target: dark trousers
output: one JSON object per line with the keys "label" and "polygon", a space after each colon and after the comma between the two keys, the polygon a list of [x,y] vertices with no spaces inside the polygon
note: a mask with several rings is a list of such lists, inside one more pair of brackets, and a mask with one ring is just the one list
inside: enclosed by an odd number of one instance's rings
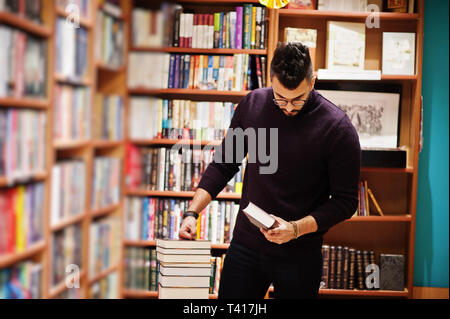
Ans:
{"label": "dark trousers", "polygon": [[322,258],[321,249],[300,253],[296,256],[287,256],[282,258],[278,257],[268,256],[257,251],[249,249],[243,246],[232,242],[229,247],[225,258],[221,275],[218,295],[218,299],[263,299],[271,283],[273,283],[274,289],[274,297],[277,299],[313,299],[317,298],[322,272]]}

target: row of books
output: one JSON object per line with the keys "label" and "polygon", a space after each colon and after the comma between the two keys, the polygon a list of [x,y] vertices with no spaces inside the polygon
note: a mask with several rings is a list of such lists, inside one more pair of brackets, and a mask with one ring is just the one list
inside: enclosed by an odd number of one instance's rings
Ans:
{"label": "row of books", "polygon": [[86,185],[86,166],[84,161],[75,159],[58,162],[52,167],[51,185],[52,189],[51,196],[51,225],[56,225],[61,222],[75,216],[85,213],[86,207],[85,203]]}
{"label": "row of books", "polygon": [[8,97],[21,98],[25,97],[32,98],[44,98],[46,95],[46,86],[47,44],[45,40],[35,37],[24,32],[4,25],[0,25],[0,43],[3,43],[0,47],[0,65],[2,65],[2,72],[0,72],[0,97]]}
{"label": "row of books", "polygon": [[156,259],[156,251],[154,248],[144,247],[126,247],[124,252],[125,256],[124,273],[124,286],[126,289],[152,291],[157,291],[158,283],[158,278],[157,274],[159,265]]}
{"label": "row of books", "polygon": [[45,187],[44,183],[36,183],[0,190],[0,255],[17,253],[22,252],[27,248],[43,239],[44,223],[44,209]]}
{"label": "row of books", "polygon": [[[123,139],[124,111],[124,102],[123,97],[116,95],[105,95],[97,94],[93,114],[93,132],[92,130],[93,139],[98,140],[107,140],[118,141]],[[147,131],[148,129],[148,122],[146,122],[144,126]],[[143,114],[139,115],[143,117]]]}
{"label": "row of books", "polygon": [[26,261],[17,264],[9,268],[0,269],[0,299],[38,299],[42,298],[42,285],[43,281],[42,274],[42,264],[37,263],[30,261]]}
{"label": "row of books", "polygon": [[222,256],[218,257],[211,257],[211,268],[210,283],[209,294],[213,294],[218,295],[218,293],[220,285],[220,278],[223,267],[224,260],[226,255],[222,253]]}
{"label": "row of books", "polygon": [[193,55],[161,53],[153,53],[131,52],[129,56],[128,83],[128,88],[158,88],[162,89],[169,88],[213,90],[230,91],[237,91],[250,90],[266,86],[266,78],[267,60],[265,56],[243,54],[225,55]]}
{"label": "row of books", "polygon": [[[150,190],[167,191],[195,191],[200,181],[202,175],[213,158],[213,149],[208,149],[202,150],[198,148],[191,149],[187,147],[182,147],[180,151],[177,147],[171,148],[140,148],[129,143],[127,146],[125,171],[126,185],[131,188],[142,188]],[[243,172],[246,165],[245,162],[240,167],[240,171],[230,180],[223,191],[240,193],[242,188]]]}
{"label": "row of books", "polygon": [[122,67],[124,64],[124,56],[125,34],[123,22],[108,14],[102,10],[98,10],[96,21],[96,38],[95,47],[97,60],[109,67],[116,68]]}
{"label": "row of books", "polygon": [[375,215],[369,211],[371,206],[369,201],[371,201],[377,212],[381,216],[385,216],[382,210],[371,189],[369,188],[366,180],[359,182],[358,197],[359,204],[358,205],[357,210],[353,216],[364,216]]}
{"label": "row of books", "polygon": [[[125,237],[129,240],[142,240],[151,241],[164,238],[171,239],[179,239],[179,231],[182,221],[183,213],[189,208],[190,200],[168,198],[138,197],[127,197],[125,207],[126,224],[125,225]],[[239,204],[232,201],[221,201],[213,200],[201,213],[197,227],[197,239],[210,241],[214,244],[230,243],[239,207]]]}
{"label": "row of books", "polygon": [[121,192],[121,172],[122,162],[121,158],[100,156],[95,158],[93,167],[94,169],[92,183],[92,198],[91,205],[92,209],[100,209],[108,206],[117,204],[120,202]]}
{"label": "row of books", "polygon": [[201,102],[186,100],[169,100],[150,97],[132,97],[130,101],[129,124],[129,133],[130,139],[187,139],[213,141],[214,140],[221,140],[230,124],[235,108],[235,104],[228,102]]}
{"label": "row of books", "polygon": [[[164,4],[159,11],[137,8],[133,9],[133,35],[132,40],[134,46],[155,47],[161,47],[165,46],[187,48],[204,48],[208,49],[217,48],[244,49],[266,49],[268,28],[265,8],[248,4],[236,7],[236,11],[208,13],[196,13],[179,5]],[[150,25],[150,28],[142,28],[141,25]]]}
{"label": "row of books", "polygon": [[119,276],[117,272],[114,272],[94,283],[90,286],[89,297],[91,299],[118,299],[119,297],[118,293],[120,288],[119,285]]}
{"label": "row of books", "polygon": [[91,118],[90,114],[91,110],[91,91],[89,87],[77,87],[66,85],[55,85],[54,96],[54,105],[53,136],[56,141],[69,141],[86,140],[90,139],[91,133]]}
{"label": "row of books", "polygon": [[[54,233],[52,239],[51,264],[52,273],[51,274],[51,284],[54,286],[66,280],[67,270],[72,271],[68,266],[73,265],[77,267],[80,272],[83,266],[82,261],[82,250],[83,240],[81,224],[74,224],[76,225],[71,225],[61,230]],[[70,290],[78,290],[76,289],[67,289]]]}
{"label": "row of books", "polygon": [[45,143],[46,139],[46,116],[45,112],[32,110],[8,109],[0,109],[0,176],[4,177],[10,182],[27,178],[33,174],[37,173],[41,173],[45,171],[46,147]]}
{"label": "row of books", "polygon": [[380,254],[378,265],[376,261],[375,251],[359,250],[352,248],[340,246],[327,245],[323,245],[322,250],[323,262],[321,288],[330,289],[347,289],[370,290],[374,289],[391,290],[404,290],[404,280],[405,262],[404,255],[394,254]]}
{"label": "row of books", "polygon": [[55,28],[55,72],[61,77],[73,80],[83,80],[87,78],[88,74],[88,31],[82,27],[76,28],[71,24],[66,22],[66,20],[60,17],[56,19]]}
{"label": "row of books", "polygon": [[61,10],[68,12],[74,12],[74,8],[76,8],[76,10],[82,18],[89,20],[92,14],[91,5],[91,1],[89,0],[56,0],[56,6]]}
{"label": "row of books", "polygon": [[[374,9],[373,5],[377,6],[376,7],[376,11],[398,12],[401,13],[414,13],[415,9],[415,0],[410,0],[396,1],[390,0],[386,1],[382,0],[332,0],[334,1],[326,0],[317,0],[317,10],[332,11],[344,11],[365,12],[369,12]],[[314,1],[294,0],[290,2],[297,3],[302,3],[309,2],[313,4],[307,8],[310,9],[315,9]]]}
{"label": "row of books", "polygon": [[42,4],[41,0],[0,0],[0,11],[4,11],[16,14],[18,16],[37,23],[42,23],[42,17],[41,13],[42,9]]}
{"label": "row of books", "polygon": [[109,217],[93,221],[90,225],[89,246],[89,274],[92,278],[105,270],[118,264],[120,260],[121,238],[121,225],[120,220],[116,217]]}

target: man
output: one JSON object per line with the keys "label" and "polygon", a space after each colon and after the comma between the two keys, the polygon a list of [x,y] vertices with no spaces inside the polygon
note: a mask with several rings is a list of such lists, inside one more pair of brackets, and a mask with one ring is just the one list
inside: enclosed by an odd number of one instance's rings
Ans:
{"label": "man", "polygon": [[[269,286],[273,282],[275,298],[316,298],[321,280],[322,264],[321,249],[324,235],[330,227],[351,217],[357,208],[361,150],[357,133],[345,113],[318,93],[314,88],[315,80],[308,48],[299,43],[279,44],[275,52],[270,71],[272,87],[254,90],[243,99],[237,107],[225,140],[237,129],[245,130],[254,129],[258,138],[269,140],[270,129],[277,128],[277,170],[270,174],[262,174],[260,169],[264,167],[264,163],[258,159],[252,163],[250,159],[257,148],[249,146],[249,134],[240,137],[245,140],[245,154],[232,163],[223,160],[223,156],[235,150],[226,148],[227,143],[223,142],[216,152],[214,161],[210,164],[202,177],[191,204],[185,215],[179,234],[181,238],[195,239],[198,215],[238,171],[241,159],[249,152],[249,160],[245,170],[240,211],[251,202],[273,215],[277,222],[276,227],[267,231],[254,226],[242,212],[238,214],[231,242],[224,262],[219,289],[219,298],[263,298]],[[266,129],[266,134],[261,134],[261,129]]]}

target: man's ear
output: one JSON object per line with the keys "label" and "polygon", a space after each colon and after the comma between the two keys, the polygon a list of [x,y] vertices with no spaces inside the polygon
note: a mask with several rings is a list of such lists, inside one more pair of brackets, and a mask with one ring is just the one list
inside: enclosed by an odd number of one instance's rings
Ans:
{"label": "man's ear", "polygon": [[313,90],[315,85],[316,77],[317,76],[313,76],[313,78],[311,80],[310,86],[310,90]]}

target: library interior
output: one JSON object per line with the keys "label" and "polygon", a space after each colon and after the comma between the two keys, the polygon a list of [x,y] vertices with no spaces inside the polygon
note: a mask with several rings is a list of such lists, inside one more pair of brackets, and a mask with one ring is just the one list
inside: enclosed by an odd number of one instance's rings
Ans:
{"label": "library interior", "polygon": [[[240,244],[245,245],[247,236],[253,236],[265,255],[265,247],[281,252],[318,243],[321,263],[316,288],[317,299],[449,299],[449,90],[449,2],[445,0],[9,0],[0,0],[0,299],[221,299],[224,295],[246,297],[232,269]],[[340,115],[359,144],[359,162],[352,166],[343,130],[324,124],[305,129],[324,114]],[[244,128],[245,153],[232,164],[218,161],[229,142],[239,138],[236,128]],[[273,280],[261,294],[261,299],[276,299],[287,294],[277,294],[279,279]],[[270,161],[277,160],[278,172],[263,175],[269,158],[259,137],[270,142]],[[295,95],[302,82],[311,86],[304,100]],[[292,237],[279,242],[268,235],[283,232]],[[305,109],[279,112],[283,105]],[[287,270],[279,276],[290,279],[297,276]],[[301,66],[302,75],[289,69],[289,65]],[[285,79],[301,79],[288,88]],[[293,50],[280,59],[281,50]],[[188,228],[192,241],[182,235]],[[358,178],[345,177],[347,170]],[[231,246],[234,254],[226,261]]]}

